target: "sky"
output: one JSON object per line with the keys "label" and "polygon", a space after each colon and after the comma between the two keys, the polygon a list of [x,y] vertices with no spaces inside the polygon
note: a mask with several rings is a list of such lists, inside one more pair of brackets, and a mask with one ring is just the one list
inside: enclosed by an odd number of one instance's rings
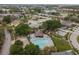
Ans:
{"label": "sky", "polygon": [[79,4],[79,0],[0,0],[0,4]]}

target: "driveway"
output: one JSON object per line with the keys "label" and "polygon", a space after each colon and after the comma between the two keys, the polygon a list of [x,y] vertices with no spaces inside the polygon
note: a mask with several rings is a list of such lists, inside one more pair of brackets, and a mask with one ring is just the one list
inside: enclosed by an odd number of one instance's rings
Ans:
{"label": "driveway", "polygon": [[70,41],[74,48],[77,48],[75,49],[79,50],[79,43],[77,42],[77,38],[79,34],[79,27],[73,32],[72,33],[70,37]]}
{"label": "driveway", "polygon": [[11,52],[10,51],[11,40],[11,36],[8,30],[7,32],[7,29],[4,29],[5,34],[5,38],[4,43],[2,48],[1,55],[7,55]]}

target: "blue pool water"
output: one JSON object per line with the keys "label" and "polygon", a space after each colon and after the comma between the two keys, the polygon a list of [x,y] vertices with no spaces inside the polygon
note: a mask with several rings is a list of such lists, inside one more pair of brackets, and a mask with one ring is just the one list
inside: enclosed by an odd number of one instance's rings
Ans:
{"label": "blue pool water", "polygon": [[33,34],[29,36],[32,38],[30,39],[32,43],[39,46],[39,48],[43,49],[44,47],[49,46],[53,46],[54,45],[50,37],[45,37],[41,38],[39,37],[35,37]]}

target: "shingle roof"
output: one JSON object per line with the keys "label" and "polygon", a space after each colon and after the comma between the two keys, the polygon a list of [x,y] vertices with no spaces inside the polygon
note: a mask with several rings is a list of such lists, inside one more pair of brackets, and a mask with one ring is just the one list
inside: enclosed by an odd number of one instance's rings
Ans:
{"label": "shingle roof", "polygon": [[36,37],[42,37],[43,36],[43,32],[41,31],[37,31],[35,34]]}

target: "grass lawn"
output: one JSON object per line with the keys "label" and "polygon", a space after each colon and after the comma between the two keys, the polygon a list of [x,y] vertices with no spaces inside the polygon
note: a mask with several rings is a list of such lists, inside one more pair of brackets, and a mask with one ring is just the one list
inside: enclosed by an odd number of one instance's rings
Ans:
{"label": "grass lawn", "polygon": [[59,38],[63,38],[64,37],[58,34],[52,34],[55,36]]}
{"label": "grass lawn", "polygon": [[62,51],[71,50],[71,48],[69,44],[66,40],[64,40],[61,38],[54,36],[53,35],[53,39],[51,40],[53,40],[55,45],[57,49],[57,51]]}
{"label": "grass lawn", "polygon": [[79,35],[77,38],[78,44],[79,42]]}

